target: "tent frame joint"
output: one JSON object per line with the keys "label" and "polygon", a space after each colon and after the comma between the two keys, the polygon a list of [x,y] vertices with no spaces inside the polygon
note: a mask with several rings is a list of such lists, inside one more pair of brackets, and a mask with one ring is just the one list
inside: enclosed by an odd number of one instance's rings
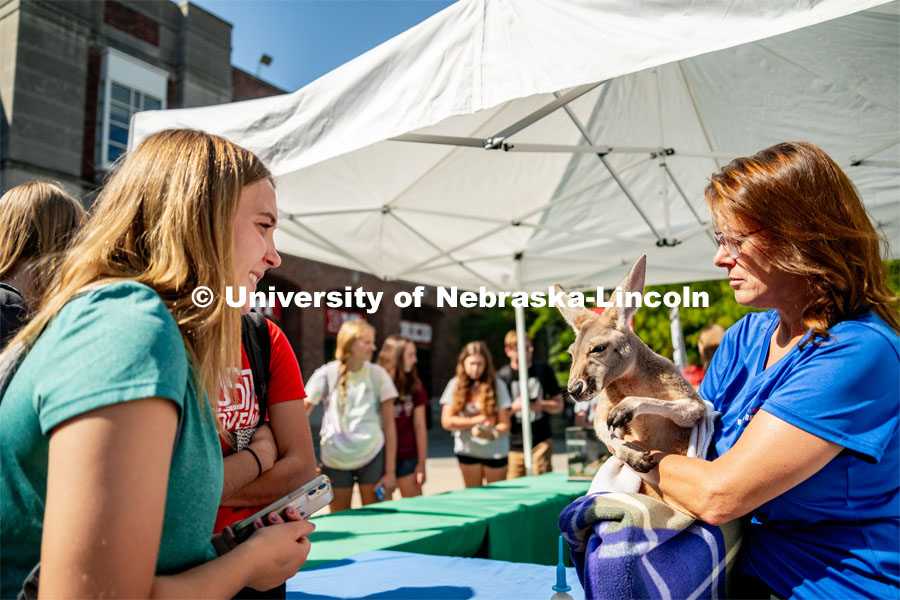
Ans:
{"label": "tent frame joint", "polygon": [[660,148],[659,151],[651,152],[649,157],[652,159],[663,156],[671,156],[675,154],[674,148]]}
{"label": "tent frame joint", "polygon": [[683,242],[675,238],[670,239],[666,238],[661,238],[656,241],[656,247],[674,247],[681,244]]}

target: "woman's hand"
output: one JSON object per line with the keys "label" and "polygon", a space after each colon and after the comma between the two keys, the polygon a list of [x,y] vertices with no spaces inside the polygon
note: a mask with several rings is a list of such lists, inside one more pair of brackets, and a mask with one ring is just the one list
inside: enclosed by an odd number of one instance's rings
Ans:
{"label": "woman's hand", "polygon": [[[268,514],[265,520],[260,518],[255,521],[253,525],[255,529],[260,529],[266,526],[279,524],[288,521],[298,521],[303,519],[300,513],[292,506],[287,506],[284,511],[284,520],[280,514],[274,511]],[[212,540],[213,545],[219,556],[221,556],[237,547],[238,543],[235,539],[234,532],[230,526],[225,526],[221,533],[213,535]]]}
{"label": "woman's hand", "polygon": [[[267,590],[280,585],[296,573],[305,562],[310,550],[310,543],[307,537],[316,529],[313,524],[305,520],[285,522],[273,512],[269,517],[270,524],[275,526],[262,527],[262,520],[258,520],[258,530],[244,543],[238,548],[247,554],[245,560],[253,563],[252,575],[246,586],[259,590]],[[272,523],[272,515],[278,519]]]}
{"label": "woman's hand", "polygon": [[[495,427],[491,424],[493,420],[489,419],[483,419],[481,422],[472,427],[471,431],[473,436],[482,439],[494,440],[499,438],[499,434]],[[497,419],[493,419],[494,424]]]}
{"label": "woman's hand", "polygon": [[376,489],[380,486],[384,486],[384,498],[389,500],[397,486],[395,473],[391,472],[386,472],[376,484]]}
{"label": "woman's hand", "polygon": [[414,472],[414,479],[416,483],[419,487],[423,486],[426,480],[425,466],[424,463],[417,463]]}
{"label": "woman's hand", "polygon": [[272,468],[278,458],[278,450],[274,435],[268,424],[264,423],[255,431],[249,446],[259,459],[263,473]]}

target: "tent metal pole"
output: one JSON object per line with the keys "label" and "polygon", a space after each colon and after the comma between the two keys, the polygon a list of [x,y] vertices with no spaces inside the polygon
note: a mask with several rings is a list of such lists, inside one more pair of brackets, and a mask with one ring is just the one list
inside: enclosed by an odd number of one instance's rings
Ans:
{"label": "tent metal pole", "polygon": [[369,208],[344,209],[321,211],[294,213],[279,213],[290,218],[297,219],[310,217],[343,215],[371,213],[381,211],[380,207],[367,207]]}
{"label": "tent metal pole", "polygon": [[472,269],[465,263],[457,259],[448,253],[444,251],[438,246],[428,239],[402,219],[393,214],[393,210],[386,213],[424,242],[433,248],[447,258],[477,278],[483,281],[492,287],[499,289],[497,285],[488,278],[478,273]]}
{"label": "tent metal pole", "polygon": [[295,219],[292,215],[288,215],[288,221],[319,241],[334,252],[360,266],[363,271],[380,276],[379,272],[356,257],[348,253],[315,231]]}
{"label": "tent metal pole", "polygon": [[[663,239],[655,229],[650,221],[638,205],[632,195],[602,153],[597,155],[615,181],[654,235],[657,240],[657,245],[667,245],[668,241]],[[589,144],[593,145],[594,143],[586,129],[568,105],[562,106],[569,117]]]}
{"label": "tent metal pole", "polygon": [[874,148],[860,155],[850,157],[851,166],[855,166],[865,161],[869,158],[900,143],[900,139],[896,139]]}
{"label": "tent metal pole", "polygon": [[389,138],[390,141],[395,141],[436,144],[468,147],[483,148],[486,141],[482,138],[477,138],[453,136],[449,136],[426,134],[409,133]]}
{"label": "tent metal pole", "polygon": [[[677,61],[678,72],[690,99],[692,108],[702,132],[708,148],[711,153],[713,149],[713,145],[706,125],[701,116],[694,92],[688,81],[682,61]],[[718,156],[710,156],[714,160],[717,170],[721,168],[721,164]],[[727,161],[741,154],[735,154],[730,157],[722,157]]]}
{"label": "tent metal pole", "polygon": [[[521,411],[522,435],[525,473],[526,477],[532,474],[532,442],[531,415],[528,382],[528,358],[525,340],[527,335],[525,325],[524,307],[518,302],[515,307],[515,313],[517,340],[518,364],[518,385],[521,398]],[[520,252],[516,257],[516,289],[521,289],[522,275],[522,256]]]}
{"label": "tent metal pole", "polygon": [[654,154],[664,151],[681,157],[723,159],[729,159],[741,155],[741,152],[721,152],[670,149],[646,146],[613,146],[603,145],[528,143],[505,142],[485,148],[486,144],[493,138],[478,138],[446,136],[427,134],[407,133],[388,139],[393,141],[419,143],[488,149],[500,149],[511,152],[557,153],[624,154]]}
{"label": "tent metal pole", "polygon": [[[660,198],[662,203],[665,229],[665,239],[672,239],[667,175],[665,171],[666,167],[666,152],[659,152],[658,161],[660,180]],[[656,105],[658,133],[658,139],[660,148],[665,148],[664,132],[663,125],[661,91],[659,68],[653,70],[656,90]]]}
{"label": "tent metal pole", "polygon": [[691,204],[687,196],[669,168],[666,162],[663,162],[663,166],[667,175],[673,184],[676,190],[682,198],[689,209],[699,224],[704,225],[706,224],[697,213]]}
{"label": "tent metal pole", "polygon": [[682,329],[680,321],[680,315],[678,307],[676,306],[671,309],[669,314],[670,322],[670,330],[673,346],[673,361],[677,367],[683,371],[687,365],[687,359],[686,348]]}
{"label": "tent metal pole", "polygon": [[596,82],[576,87],[564,94],[554,93],[556,97],[554,100],[501,131],[487,139],[484,148],[493,149],[499,148],[503,141],[518,132],[551,113],[561,107],[565,107],[574,100],[606,82]]}
{"label": "tent metal pole", "polygon": [[635,209],[644,221],[657,240],[657,244],[668,245],[667,241],[662,238],[645,214],[638,205],[636,201],[628,189],[619,177],[606,158],[602,155],[598,155],[598,157],[607,169],[624,194],[632,204]]}

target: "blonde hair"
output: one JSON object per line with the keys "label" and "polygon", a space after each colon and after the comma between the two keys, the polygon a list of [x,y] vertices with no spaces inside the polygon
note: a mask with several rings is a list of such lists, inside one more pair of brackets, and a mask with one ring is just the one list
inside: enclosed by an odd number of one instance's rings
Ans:
{"label": "blonde hair", "polygon": [[729,225],[737,231],[761,230],[758,240],[772,264],[782,272],[804,276],[807,282],[806,297],[810,298],[802,312],[802,320],[814,333],[800,345],[829,337],[828,328],[865,310],[871,310],[896,331],[900,331],[897,300],[886,284],[885,267],[880,249],[888,245],[873,225],[854,185],[836,163],[820,147],[804,142],[786,142],[764,149],[753,156],[736,159],[714,174],[705,191],[706,200],[717,225]]}
{"label": "blonde hair", "polygon": [[[491,417],[497,412],[496,385],[496,379],[492,357],[485,342],[479,340],[471,342],[465,345],[459,355],[456,370],[456,386],[454,391],[452,409],[455,415],[462,411],[468,397],[480,397],[483,415]],[[485,367],[480,377],[476,380],[469,378],[464,369],[464,362],[466,358],[473,355],[480,355],[485,361]]]}
{"label": "blonde hair", "polygon": [[[504,338],[504,346],[507,348],[517,348],[518,338],[516,330],[509,330],[506,334]],[[525,337],[526,347],[532,343],[531,337],[526,334]]]}
{"label": "blonde hair", "polygon": [[[84,220],[86,213],[80,202],[56,184],[34,181],[13,187],[0,197],[0,280],[11,278],[18,267],[29,266],[34,284],[33,297],[37,298],[42,295],[50,281],[58,256],[65,248]],[[32,302],[30,296],[27,301]]]}
{"label": "blonde hair", "polygon": [[346,402],[346,381],[348,376],[347,363],[350,356],[352,347],[355,342],[367,333],[375,334],[375,328],[364,321],[356,319],[344,322],[341,326],[337,335],[335,355],[335,359],[340,362],[338,383],[338,387],[340,394],[340,413],[343,414]]}
{"label": "blonde hair", "polygon": [[[27,350],[68,301],[89,286],[129,279],[150,286],[161,298],[181,331],[198,392],[204,390],[215,413],[220,385],[233,383],[233,367],[240,365],[239,309],[228,307],[223,298],[226,285],[234,285],[233,232],[235,215],[243,187],[272,176],[256,155],[220,137],[193,130],[165,130],[147,138],[125,156],[99,196],[92,215],[66,253],[33,318],[9,344],[10,349],[21,344]],[[219,292],[216,301],[207,308],[198,308],[191,300],[191,292],[201,284]]]}
{"label": "blonde hair", "polygon": [[701,361],[702,369],[707,369],[717,349],[721,344],[725,331],[723,327],[717,324],[712,324],[701,331],[698,337],[697,343]]}

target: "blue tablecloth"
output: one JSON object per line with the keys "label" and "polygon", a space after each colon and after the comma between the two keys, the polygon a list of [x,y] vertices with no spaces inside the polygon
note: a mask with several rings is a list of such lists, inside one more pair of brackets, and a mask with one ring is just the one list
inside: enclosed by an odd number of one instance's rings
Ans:
{"label": "blue tablecloth", "polygon": [[[473,558],[448,557],[392,551],[370,551],[299,572],[287,582],[287,598],[310,600],[373,600],[377,599],[454,600],[485,599],[548,600],[555,593],[551,588],[556,582],[556,568],[551,566]],[[576,600],[585,599],[573,567],[566,570],[568,583],[572,588],[568,593]]]}

